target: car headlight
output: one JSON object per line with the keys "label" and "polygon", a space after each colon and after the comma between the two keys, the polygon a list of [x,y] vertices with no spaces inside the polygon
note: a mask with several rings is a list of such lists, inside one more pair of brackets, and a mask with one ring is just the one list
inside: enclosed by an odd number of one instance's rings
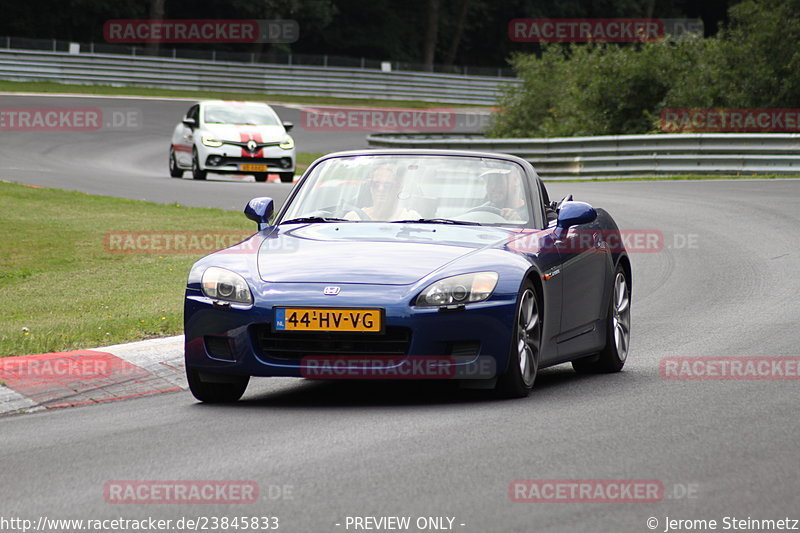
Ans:
{"label": "car headlight", "polygon": [[202,136],[202,143],[207,146],[212,147],[218,147],[222,146],[223,142],[222,140],[214,139],[208,136]]}
{"label": "car headlight", "polygon": [[252,295],[245,279],[240,275],[228,270],[217,267],[210,267],[203,273],[201,285],[202,289],[204,295],[210,298],[231,302],[251,305],[253,301]]}
{"label": "car headlight", "polygon": [[497,284],[498,276],[497,272],[477,272],[449,277],[435,282],[430,285],[416,298],[415,306],[437,306],[456,305],[482,301],[489,297]]}
{"label": "car headlight", "polygon": [[287,150],[294,148],[294,142],[292,137],[288,136],[279,144],[280,148]]}

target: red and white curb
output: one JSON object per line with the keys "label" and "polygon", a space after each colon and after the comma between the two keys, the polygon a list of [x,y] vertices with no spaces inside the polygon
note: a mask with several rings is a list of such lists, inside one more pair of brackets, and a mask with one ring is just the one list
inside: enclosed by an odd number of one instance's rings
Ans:
{"label": "red and white curb", "polygon": [[85,350],[0,358],[0,415],[105,402],[165,392],[187,389],[183,362],[184,342],[183,335]]}

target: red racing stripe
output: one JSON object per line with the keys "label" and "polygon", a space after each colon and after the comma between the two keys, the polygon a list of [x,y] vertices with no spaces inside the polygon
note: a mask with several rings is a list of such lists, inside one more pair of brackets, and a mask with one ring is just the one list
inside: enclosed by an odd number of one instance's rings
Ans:
{"label": "red racing stripe", "polygon": [[182,152],[191,153],[192,149],[192,146],[173,144],[172,147],[175,152]]}
{"label": "red racing stripe", "polygon": [[[250,140],[254,140],[259,143],[259,144],[263,142],[260,134],[256,131],[240,131],[240,140],[245,143]],[[263,157],[263,148],[259,149],[258,151],[251,155],[246,149],[247,148],[242,147],[242,157],[249,157],[253,158],[257,157],[259,158]]]}
{"label": "red racing stripe", "polygon": [[[242,131],[240,131],[240,140],[244,143],[251,139],[250,138],[248,134]],[[241,148],[241,157],[252,157],[243,145]]]}

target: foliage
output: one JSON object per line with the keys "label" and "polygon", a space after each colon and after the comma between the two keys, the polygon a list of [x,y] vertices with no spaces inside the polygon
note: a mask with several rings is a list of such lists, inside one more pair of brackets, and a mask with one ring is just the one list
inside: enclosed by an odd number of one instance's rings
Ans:
{"label": "foliage", "polygon": [[730,25],[715,36],[704,39],[693,37],[658,42],[626,45],[553,45],[545,47],[540,57],[533,54],[514,56],[511,61],[523,82],[522,87],[510,88],[503,97],[489,134],[498,137],[541,137],[645,133],[657,131],[659,115],[664,108],[797,108],[800,101],[800,52],[796,44],[800,39],[800,0],[748,0],[730,8]]}

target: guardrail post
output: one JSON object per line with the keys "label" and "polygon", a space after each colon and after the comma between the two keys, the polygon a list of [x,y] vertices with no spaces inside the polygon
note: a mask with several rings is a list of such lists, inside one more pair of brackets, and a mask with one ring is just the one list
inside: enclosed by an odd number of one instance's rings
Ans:
{"label": "guardrail post", "polygon": [[177,55],[176,57],[176,49],[177,48],[173,47],[172,52],[172,58],[175,59],[176,59]]}
{"label": "guardrail post", "polygon": [[90,52],[88,53],[93,54],[94,54],[94,41],[90,42],[90,49],[89,47]]}
{"label": "guardrail post", "polygon": [[292,64],[292,55],[290,52],[288,55],[288,65],[291,66]]}
{"label": "guardrail post", "polygon": [[57,43],[56,39],[53,39],[52,42],[52,51],[55,52],[57,51]]}
{"label": "guardrail post", "polygon": [[7,36],[6,39],[6,47],[7,49],[11,49],[11,40],[10,36]]}
{"label": "guardrail post", "polygon": [[328,56],[326,55],[323,56],[324,61],[323,62],[323,66],[326,67],[328,66]]}
{"label": "guardrail post", "polygon": [[363,57],[361,57],[361,68],[364,69],[365,67],[365,58]]}
{"label": "guardrail post", "polygon": [[216,50],[212,50],[212,59],[211,57],[212,62],[215,61],[216,61]]}

